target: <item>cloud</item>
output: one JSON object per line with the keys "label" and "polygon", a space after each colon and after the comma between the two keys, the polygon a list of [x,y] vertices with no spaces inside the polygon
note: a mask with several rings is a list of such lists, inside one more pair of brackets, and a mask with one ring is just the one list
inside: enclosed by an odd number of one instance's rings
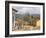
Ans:
{"label": "cloud", "polygon": [[18,10],[17,14],[23,14],[27,13],[32,14],[40,14],[40,7],[13,7],[13,8]]}

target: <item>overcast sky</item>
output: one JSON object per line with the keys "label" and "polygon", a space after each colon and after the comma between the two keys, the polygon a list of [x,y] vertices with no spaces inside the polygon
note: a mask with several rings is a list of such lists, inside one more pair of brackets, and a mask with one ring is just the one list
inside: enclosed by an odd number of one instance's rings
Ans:
{"label": "overcast sky", "polygon": [[18,10],[17,14],[23,14],[27,13],[32,14],[40,14],[40,7],[25,7],[13,6],[12,8],[16,9],[17,10]]}

